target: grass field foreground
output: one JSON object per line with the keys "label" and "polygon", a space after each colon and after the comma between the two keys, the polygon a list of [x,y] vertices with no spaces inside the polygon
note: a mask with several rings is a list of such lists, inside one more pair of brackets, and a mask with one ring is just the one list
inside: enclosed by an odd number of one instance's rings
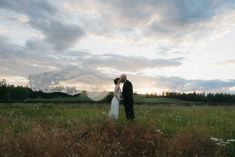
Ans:
{"label": "grass field foreground", "polygon": [[135,121],[126,121],[125,119],[123,106],[121,106],[119,121],[112,121],[107,116],[109,109],[109,105],[105,104],[0,104],[0,156],[97,156],[172,156],[235,156],[235,106],[194,106],[188,107],[184,106],[164,105],[135,105],[135,109],[136,117]]}

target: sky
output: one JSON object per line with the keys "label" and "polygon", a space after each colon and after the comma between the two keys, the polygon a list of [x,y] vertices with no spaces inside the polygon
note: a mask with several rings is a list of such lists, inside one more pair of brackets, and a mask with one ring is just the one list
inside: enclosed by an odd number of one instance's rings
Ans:
{"label": "sky", "polygon": [[59,86],[68,87],[75,87],[80,90],[93,90],[98,91],[109,90],[113,89],[113,79],[123,73],[127,74],[129,80],[133,83],[134,91],[141,93],[152,93],[165,91],[190,92],[195,91],[235,93],[235,0],[229,0],[114,0],[0,0],[0,79],[6,79],[9,84],[27,85],[34,89],[43,90],[49,90]]}

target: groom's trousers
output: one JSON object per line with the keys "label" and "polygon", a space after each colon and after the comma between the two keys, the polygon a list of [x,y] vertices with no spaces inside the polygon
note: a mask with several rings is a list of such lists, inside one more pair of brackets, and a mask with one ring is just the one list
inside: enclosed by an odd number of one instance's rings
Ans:
{"label": "groom's trousers", "polygon": [[124,103],[125,108],[126,118],[130,120],[134,119],[135,117],[133,109],[133,103]]}

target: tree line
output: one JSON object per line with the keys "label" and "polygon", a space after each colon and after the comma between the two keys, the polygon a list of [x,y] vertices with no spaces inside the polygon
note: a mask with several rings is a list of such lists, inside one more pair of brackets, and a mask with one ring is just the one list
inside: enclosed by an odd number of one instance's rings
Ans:
{"label": "tree line", "polygon": [[[41,91],[34,91],[30,88],[29,87],[17,86],[7,84],[6,80],[2,80],[1,82],[0,80],[0,101],[22,101],[28,99],[46,99],[57,98],[74,97],[80,95],[78,94],[73,96],[68,94],[59,92],[49,93],[45,93]],[[149,94],[143,95],[147,98],[159,97],[172,98],[188,101],[201,102],[224,102],[231,103],[235,102],[235,95],[231,94],[223,93],[211,93],[205,94],[205,92],[201,93],[195,93],[197,92],[190,93],[170,92],[163,92],[162,95],[153,94]],[[107,102],[111,102],[113,95],[111,91],[103,101]],[[138,93],[134,93],[135,96],[138,96]]]}
{"label": "tree line", "polygon": [[6,80],[2,80],[1,82],[0,80],[0,100],[4,101],[19,100],[17,101],[28,99],[26,98],[37,99],[47,99],[51,98],[66,97],[74,97],[65,93],[56,92],[52,93],[45,93],[41,91],[34,91],[30,88],[29,87],[17,86],[7,84]]}
{"label": "tree line", "polygon": [[146,94],[145,97],[158,97],[173,98],[187,101],[204,102],[229,102],[227,103],[235,102],[235,96],[234,94],[222,93],[210,93],[206,94],[205,92],[201,93],[193,92],[194,93],[189,93],[171,92],[163,92],[161,96],[159,96],[156,94]]}

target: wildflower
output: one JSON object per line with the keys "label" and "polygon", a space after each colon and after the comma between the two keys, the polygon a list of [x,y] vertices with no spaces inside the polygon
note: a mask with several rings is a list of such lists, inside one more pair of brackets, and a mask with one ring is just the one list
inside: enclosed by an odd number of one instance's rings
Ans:
{"label": "wildflower", "polygon": [[229,139],[225,141],[222,139],[217,138],[213,137],[212,137],[209,139],[215,142],[217,142],[215,143],[219,146],[225,147],[225,146],[230,144],[231,142],[235,142],[235,139]]}
{"label": "wildflower", "polygon": [[227,142],[231,143],[229,142],[235,142],[235,139],[227,139]]}
{"label": "wildflower", "polygon": [[164,133],[160,130],[158,129],[154,131],[161,134],[162,134]]}

